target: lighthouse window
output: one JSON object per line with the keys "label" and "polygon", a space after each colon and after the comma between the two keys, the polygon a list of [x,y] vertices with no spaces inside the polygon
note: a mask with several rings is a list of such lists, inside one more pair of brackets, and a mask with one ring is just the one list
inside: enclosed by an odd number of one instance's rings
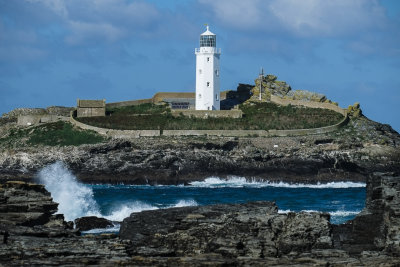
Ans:
{"label": "lighthouse window", "polygon": [[207,62],[210,62],[210,57],[207,57]]}
{"label": "lighthouse window", "polygon": [[219,75],[219,70],[215,70],[215,73],[218,78]]}
{"label": "lighthouse window", "polygon": [[210,87],[210,82],[207,82],[207,87]]}
{"label": "lighthouse window", "polygon": [[216,47],[216,36],[214,35],[201,35],[200,38],[200,47]]}
{"label": "lighthouse window", "polygon": [[216,96],[216,101],[219,101],[218,94],[216,94],[216,95],[215,98]]}
{"label": "lighthouse window", "polygon": [[199,74],[202,74],[202,69],[199,69]]}

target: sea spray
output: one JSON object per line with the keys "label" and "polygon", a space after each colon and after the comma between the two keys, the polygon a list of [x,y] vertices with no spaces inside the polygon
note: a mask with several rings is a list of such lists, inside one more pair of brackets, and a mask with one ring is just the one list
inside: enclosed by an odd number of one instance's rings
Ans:
{"label": "sea spray", "polygon": [[227,179],[223,179],[218,177],[211,177],[207,178],[203,181],[197,181],[189,183],[189,186],[195,187],[206,188],[222,188],[226,187],[235,188],[242,188],[246,187],[259,188],[267,187],[288,188],[309,188],[316,189],[339,188],[350,188],[365,187],[366,185],[365,183],[357,182],[336,182],[320,183],[312,184],[296,183],[276,182],[272,182],[267,180],[263,181],[252,179],[247,179],[244,177],[238,177],[234,176]]}
{"label": "sea spray", "polygon": [[[147,210],[159,209],[159,207],[151,205],[141,201],[122,202],[112,206],[109,212],[101,213],[99,206],[94,199],[93,190],[91,186],[80,183],[64,163],[59,161],[43,168],[38,174],[37,177],[40,183],[45,185],[46,189],[50,192],[55,202],[59,203],[58,209],[58,213],[64,214],[66,220],[70,221],[83,216],[92,216],[103,217],[112,221],[121,221],[132,213]],[[180,200],[170,207],[197,206],[196,201],[190,199],[188,200]]]}
{"label": "sea spray", "polygon": [[58,209],[58,213],[64,214],[66,220],[68,221],[85,216],[100,216],[99,208],[93,197],[93,192],[91,188],[83,184],[78,182],[76,178],[66,166],[64,163],[59,161],[43,168],[38,174],[38,178],[40,183],[44,184],[46,189],[50,192],[55,202],[59,203]]}
{"label": "sea spray", "polygon": [[131,203],[126,203],[120,204],[117,206],[113,207],[110,214],[109,215],[105,215],[104,218],[105,218],[112,221],[116,221],[120,222],[121,221],[125,218],[130,216],[131,213],[144,211],[145,210],[153,210],[158,209],[157,207],[150,205],[140,201],[135,201]]}

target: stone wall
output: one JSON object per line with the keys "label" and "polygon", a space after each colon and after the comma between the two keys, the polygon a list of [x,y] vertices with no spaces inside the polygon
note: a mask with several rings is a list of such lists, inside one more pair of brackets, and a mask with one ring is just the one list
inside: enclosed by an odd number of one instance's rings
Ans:
{"label": "stone wall", "polygon": [[17,124],[21,126],[26,126],[37,125],[41,123],[47,123],[59,121],[68,121],[70,117],[65,116],[51,115],[20,115],[17,120]]}
{"label": "stone wall", "polygon": [[181,114],[188,117],[205,118],[210,118],[208,117],[217,118],[242,118],[243,112],[240,110],[172,110],[172,115],[176,117],[181,116]]}
{"label": "stone wall", "polygon": [[90,107],[84,108],[78,107],[77,110],[77,117],[90,117],[101,116],[105,116],[105,108]]}
{"label": "stone wall", "polygon": [[[83,129],[93,130],[103,135],[114,138],[135,138],[143,136],[214,136],[245,137],[257,136],[261,137],[282,136],[280,137],[291,136],[295,136],[321,134],[336,131],[348,123],[349,119],[347,114],[347,110],[330,103],[312,102],[306,101],[285,99],[272,95],[271,98],[271,102],[284,106],[288,105],[303,106],[313,108],[319,108],[332,110],[341,114],[345,117],[343,120],[337,124],[324,127],[307,129],[279,130],[193,130],[115,130],[96,127],[84,124],[75,120],[71,117],[70,122]],[[191,110],[172,110],[172,116],[178,116],[183,115],[203,118],[210,117],[223,117],[238,118],[242,117],[242,111],[238,110],[201,111]],[[144,103],[150,103],[151,99],[144,99],[140,100],[130,101],[106,104],[117,106],[130,105]]]}
{"label": "stone wall", "polygon": [[142,137],[147,136],[147,137],[164,136],[218,136],[241,137],[264,137],[279,136],[283,137],[288,136],[295,136],[319,134],[331,132],[335,131],[339,129],[349,121],[347,115],[342,121],[337,124],[325,127],[309,129],[279,130],[115,130],[91,126],[77,121],[72,117],[70,118],[70,122],[82,129],[97,131],[100,134],[113,138],[123,138],[125,139]]}
{"label": "stone wall", "polygon": [[160,130],[116,130],[104,128],[97,127],[85,124],[75,120],[71,115],[70,120],[70,122],[76,126],[82,129],[87,130],[92,130],[102,135],[113,138],[118,138],[125,139],[142,137],[146,136],[149,137],[160,136]]}

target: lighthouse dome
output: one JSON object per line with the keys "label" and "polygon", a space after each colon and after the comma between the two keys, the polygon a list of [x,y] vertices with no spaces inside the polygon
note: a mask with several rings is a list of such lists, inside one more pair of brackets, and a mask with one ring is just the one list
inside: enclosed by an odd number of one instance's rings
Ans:
{"label": "lighthouse dome", "polygon": [[200,47],[216,47],[216,35],[209,30],[209,26],[207,26],[207,28],[205,32],[200,35]]}

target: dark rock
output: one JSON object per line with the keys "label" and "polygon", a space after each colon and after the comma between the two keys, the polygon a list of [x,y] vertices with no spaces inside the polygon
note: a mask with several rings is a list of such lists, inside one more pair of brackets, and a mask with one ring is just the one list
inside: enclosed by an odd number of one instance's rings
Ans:
{"label": "dark rock", "polygon": [[73,266],[90,264],[102,266],[114,266],[123,263],[127,264],[129,260],[126,250],[126,243],[119,240],[116,235],[108,234],[80,237],[78,229],[74,231],[72,222],[65,222],[62,214],[53,214],[57,209],[58,204],[53,202],[50,195],[42,185],[30,184],[19,182],[9,182],[0,186],[0,266]]}
{"label": "dark rock", "polygon": [[343,249],[351,253],[359,253],[370,250],[380,251],[384,251],[394,256],[400,256],[400,177],[394,173],[388,173],[386,174],[378,173],[369,176],[367,182],[367,188],[366,205],[363,211],[355,217],[355,219],[345,224],[333,228],[333,237],[335,241],[335,247]]}
{"label": "dark rock", "polygon": [[[4,219],[8,212],[7,203],[15,203],[17,199],[9,202],[6,196],[19,194],[23,196],[18,204],[23,205],[25,201],[31,202],[31,198],[26,198],[34,192],[39,199],[48,197],[48,193],[42,186],[20,183],[10,183],[1,186],[0,203],[2,204],[0,230],[0,265],[9,266],[99,265],[110,266],[118,265],[141,266],[337,266],[400,266],[399,232],[400,176],[393,174],[374,174],[367,179],[367,203],[364,211],[352,221],[338,226],[329,224],[329,214],[313,213],[300,213],[278,214],[276,204],[269,202],[258,202],[239,204],[176,208],[135,213],[124,220],[121,230],[122,241],[113,234],[109,234],[78,236],[79,232],[71,229],[71,224],[65,222],[62,215],[50,215],[47,223],[30,226],[17,225]],[[18,209],[13,212],[16,218],[24,213],[24,209]],[[38,202],[38,208],[45,202]]]}
{"label": "dark rock", "polygon": [[329,216],[317,213],[302,213],[278,214],[276,204],[269,202],[254,202],[243,204],[231,204],[177,208],[162,210],[146,211],[139,213],[134,213],[121,223],[120,238],[131,240],[132,244],[129,251],[132,255],[145,256],[179,256],[209,253],[215,253],[225,257],[249,257],[254,258],[275,257],[294,252],[298,253],[315,249],[329,248],[333,246],[330,234]]}
{"label": "dark rock", "polygon": [[28,226],[41,225],[50,222],[53,217],[52,214],[57,211],[58,203],[53,202],[49,192],[45,189],[43,185],[32,184],[21,182],[8,182],[0,186],[0,224],[7,224]]}
{"label": "dark rock", "polygon": [[104,218],[99,218],[95,216],[86,216],[88,217],[83,217],[76,219],[75,220],[75,227],[82,231],[87,231],[93,229],[103,228],[112,227],[113,225],[114,224],[110,221]]}

